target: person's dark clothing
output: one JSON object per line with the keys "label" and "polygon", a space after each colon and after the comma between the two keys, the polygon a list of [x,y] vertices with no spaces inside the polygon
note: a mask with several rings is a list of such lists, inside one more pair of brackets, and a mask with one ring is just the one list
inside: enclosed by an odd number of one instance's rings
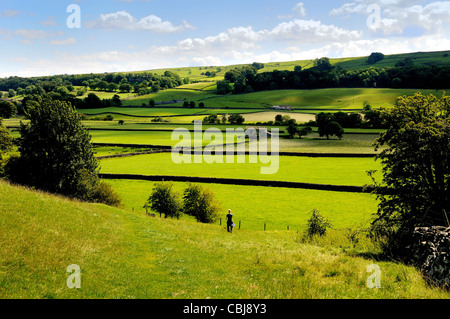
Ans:
{"label": "person's dark clothing", "polygon": [[231,233],[232,233],[234,224],[232,220],[233,215],[230,213],[226,215],[227,219],[227,231]]}

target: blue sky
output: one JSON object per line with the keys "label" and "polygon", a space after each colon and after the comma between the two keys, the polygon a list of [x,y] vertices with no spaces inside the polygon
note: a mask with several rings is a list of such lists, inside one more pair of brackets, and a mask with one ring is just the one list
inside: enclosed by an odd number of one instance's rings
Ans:
{"label": "blue sky", "polygon": [[[27,76],[145,70],[172,67],[218,65],[242,63],[286,61],[304,59],[313,59],[325,56],[333,57],[365,56],[375,51],[387,54],[422,51],[450,50],[450,1],[396,0],[341,0],[337,1],[259,0],[229,0],[225,1],[203,0],[29,0],[2,0],[0,6],[0,77],[13,76]],[[75,16],[76,11],[67,12],[68,5],[76,4],[80,14]],[[72,28],[67,19],[73,22],[80,21],[80,28]]]}

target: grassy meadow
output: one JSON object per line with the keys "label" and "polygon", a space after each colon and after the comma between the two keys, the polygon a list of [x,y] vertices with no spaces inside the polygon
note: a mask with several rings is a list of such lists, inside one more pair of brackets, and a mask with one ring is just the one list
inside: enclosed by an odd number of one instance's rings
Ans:
{"label": "grassy meadow", "polygon": [[249,156],[239,155],[232,156],[230,160],[235,163],[227,163],[226,156],[216,157],[224,163],[214,163],[208,164],[198,155],[189,156],[190,163],[177,164],[173,162],[171,153],[161,153],[159,154],[143,155],[121,158],[105,159],[101,161],[101,173],[141,174],[147,175],[189,176],[267,180],[301,182],[323,184],[361,186],[371,183],[371,179],[367,176],[366,171],[371,170],[380,170],[382,166],[371,158],[322,158],[300,157],[280,156],[278,173],[271,175],[261,175],[261,167],[268,167],[277,163],[265,163],[271,159],[267,157],[258,158],[256,163],[250,163]]}
{"label": "grassy meadow", "polygon": [[[208,184],[201,184],[213,192],[221,207],[220,217],[224,226],[226,211],[231,208],[237,225],[241,220],[241,230],[263,230],[266,223],[267,230],[287,230],[288,225],[291,231],[300,231],[305,229],[307,220],[311,211],[317,209],[332,222],[333,226],[339,230],[350,228],[367,227],[373,213],[376,212],[377,202],[375,197],[369,194],[334,192],[313,190],[232,185]],[[141,213],[145,212],[144,205],[151,193],[154,183],[149,181],[115,180],[106,180],[122,197],[125,208]],[[188,185],[184,183],[174,182],[174,189],[181,196]],[[182,216],[181,220],[193,220],[188,216]],[[219,220],[215,223],[220,224]]]}
{"label": "grassy meadow", "polygon": [[[123,299],[137,298],[164,299],[253,299],[325,299],[348,298],[378,299],[419,298],[448,298],[448,293],[429,287],[416,269],[396,263],[365,257],[374,248],[363,238],[355,245],[339,232],[330,232],[328,239],[334,244],[320,239],[306,243],[301,234],[291,231],[263,231],[241,230],[231,235],[218,225],[204,225],[189,221],[152,218],[133,211],[74,201],[19,187],[14,187],[0,180],[0,210],[2,217],[0,224],[0,297],[28,299],[92,298]],[[367,266],[376,263],[383,271],[382,289],[367,289]],[[81,270],[81,289],[69,289],[66,284],[68,276],[67,267],[73,264],[79,265]]]}

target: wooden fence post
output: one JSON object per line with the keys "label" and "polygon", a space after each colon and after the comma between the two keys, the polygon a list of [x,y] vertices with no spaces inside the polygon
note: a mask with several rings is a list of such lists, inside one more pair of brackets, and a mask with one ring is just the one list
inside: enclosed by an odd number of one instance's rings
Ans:
{"label": "wooden fence post", "polygon": [[239,231],[241,228],[241,221],[239,221]]}
{"label": "wooden fence post", "polygon": [[266,231],[266,223],[264,223],[264,231]]}

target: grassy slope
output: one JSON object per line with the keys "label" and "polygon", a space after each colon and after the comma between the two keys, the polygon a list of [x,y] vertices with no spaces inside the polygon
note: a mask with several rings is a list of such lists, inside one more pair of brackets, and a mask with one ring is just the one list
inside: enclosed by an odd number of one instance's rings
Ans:
{"label": "grassy slope", "polygon": [[[231,298],[448,298],[449,294],[426,286],[418,271],[412,268],[389,262],[376,261],[355,256],[358,250],[363,253],[368,247],[352,248],[340,238],[341,248],[332,248],[323,243],[316,245],[300,243],[295,232],[269,232],[237,231],[232,236],[218,226],[201,225],[196,223],[150,218],[127,211],[103,206],[70,201],[66,199],[11,186],[0,181],[0,298]],[[367,266],[376,262],[382,269],[382,289],[373,290],[366,288]],[[65,269],[71,264],[78,264],[81,268],[81,289],[68,289],[66,285],[68,274]],[[329,234],[336,240],[338,235]]]}
{"label": "grassy slope", "polygon": [[[404,95],[412,95],[419,91],[428,94],[442,95],[443,91],[429,90],[405,89],[386,89],[364,88],[336,88],[334,89],[298,90],[281,90],[258,92],[247,94],[220,96],[210,91],[191,91],[195,93],[184,94],[187,91],[170,89],[157,94],[160,100],[182,99],[186,98],[198,102],[203,101],[207,108],[243,108],[270,109],[275,105],[280,105],[287,104],[292,106],[297,109],[363,109],[363,102],[368,102],[374,107],[388,107],[393,105],[397,97]],[[144,96],[123,101],[123,105],[139,106],[143,103],[148,104],[150,96]]]}

